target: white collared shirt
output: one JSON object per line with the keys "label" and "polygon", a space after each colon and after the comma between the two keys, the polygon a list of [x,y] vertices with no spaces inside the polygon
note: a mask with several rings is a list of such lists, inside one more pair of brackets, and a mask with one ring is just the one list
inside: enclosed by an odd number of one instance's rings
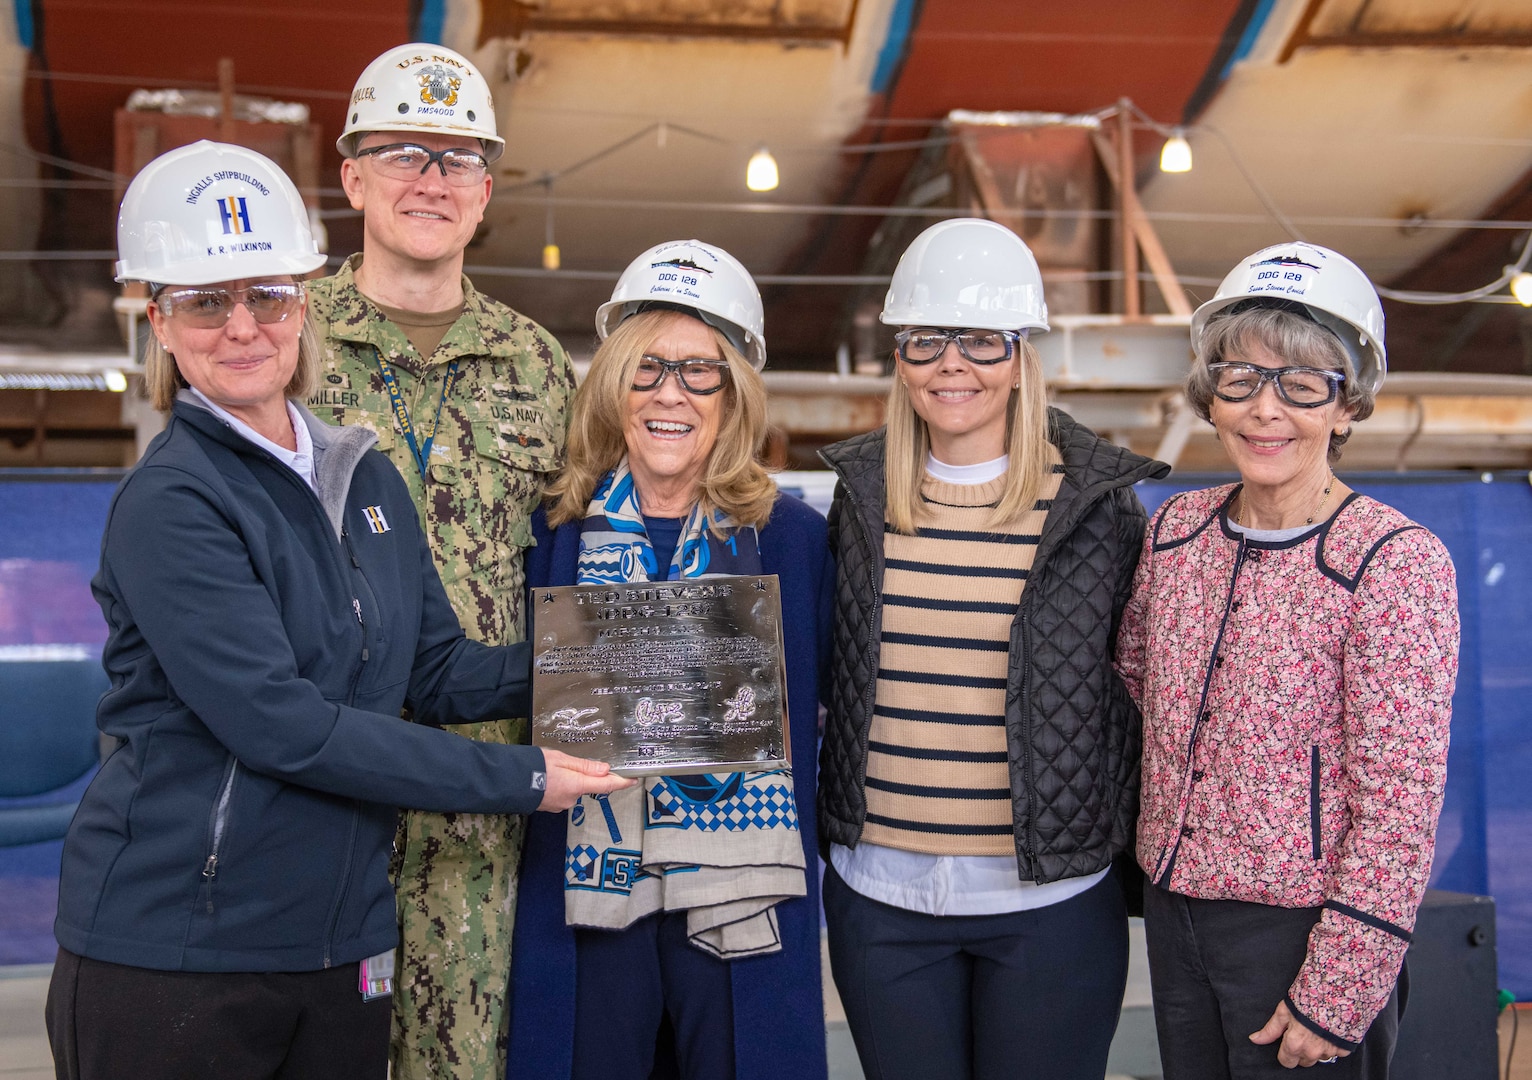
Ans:
{"label": "white collared shirt", "polygon": [[314,469],[313,441],[307,426],[295,403],[289,400],[285,402],[288,416],[294,432],[297,449],[292,451],[268,439],[215,403],[194,387],[189,390],[207,408],[244,438],[267,451],[295,472],[313,489],[317,490]]}

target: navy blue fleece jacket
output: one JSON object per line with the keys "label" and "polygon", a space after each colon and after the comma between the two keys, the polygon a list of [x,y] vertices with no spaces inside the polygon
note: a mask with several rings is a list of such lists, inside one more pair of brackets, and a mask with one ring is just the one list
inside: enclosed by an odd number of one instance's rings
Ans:
{"label": "navy blue fleece jacket", "polygon": [[[198,971],[304,971],[356,961],[394,946],[397,926],[387,867],[398,808],[527,813],[541,802],[544,766],[540,750],[473,742],[428,726],[525,714],[528,704],[527,646],[492,648],[466,640],[449,606],[404,483],[367,433],[308,421],[315,443],[317,494],[296,473],[182,395],[167,425],[113,497],[94,590],[110,628],[102,659],[112,682],[98,709],[98,726],[121,741],[83,798],[65,843],[55,935],[66,950],[102,961],[158,969]],[[417,723],[399,718],[407,704]]]}

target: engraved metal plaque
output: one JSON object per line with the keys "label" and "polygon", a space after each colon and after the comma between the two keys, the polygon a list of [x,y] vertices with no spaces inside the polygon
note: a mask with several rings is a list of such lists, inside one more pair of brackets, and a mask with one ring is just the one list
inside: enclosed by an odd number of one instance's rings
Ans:
{"label": "engraved metal plaque", "polygon": [[712,577],[678,581],[552,587],[533,590],[533,743],[585,758],[604,760],[623,775],[767,770],[789,764],[790,756],[778,578],[773,575]]}

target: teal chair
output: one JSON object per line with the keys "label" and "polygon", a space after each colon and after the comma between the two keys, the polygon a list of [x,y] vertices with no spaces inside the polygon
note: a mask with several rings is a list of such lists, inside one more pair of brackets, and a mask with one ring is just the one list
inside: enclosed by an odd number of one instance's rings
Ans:
{"label": "teal chair", "polygon": [[110,685],[97,657],[81,658],[71,649],[68,659],[0,659],[0,848],[60,839],[65,835],[80,798],[99,764],[101,744],[95,722],[97,703]]}

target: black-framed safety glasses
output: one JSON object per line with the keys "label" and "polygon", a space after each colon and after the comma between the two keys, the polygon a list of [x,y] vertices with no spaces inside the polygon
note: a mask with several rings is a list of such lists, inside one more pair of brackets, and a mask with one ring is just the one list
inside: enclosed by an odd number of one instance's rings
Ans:
{"label": "black-framed safety glasses", "polygon": [[242,303],[257,323],[272,324],[284,321],[300,307],[305,296],[303,283],[293,282],[254,283],[242,289],[230,290],[217,288],[168,286],[157,293],[152,301],[164,316],[195,328],[214,329],[224,326],[232,316],[236,307]]}
{"label": "black-framed safety glasses", "polygon": [[414,143],[396,143],[365,148],[357,152],[356,158],[371,157],[378,170],[385,175],[402,180],[410,180],[424,175],[434,163],[448,183],[458,186],[469,186],[482,182],[487,174],[488,163],[482,154],[465,148],[450,148],[436,152]]}
{"label": "black-framed safety glasses", "polygon": [[674,373],[685,391],[694,395],[709,395],[722,389],[728,370],[728,361],[707,359],[689,359],[671,361],[644,354],[638,364],[632,385],[632,390],[645,391],[656,389],[661,385],[668,374]]}
{"label": "black-framed safety glasses", "polygon": [[1264,368],[1240,362],[1216,362],[1207,366],[1214,378],[1214,394],[1225,401],[1240,402],[1256,397],[1265,381],[1273,382],[1279,397],[1289,405],[1299,408],[1317,408],[1336,400],[1339,386],[1347,380],[1343,372],[1307,367]]}
{"label": "black-framed safety glasses", "polygon": [[961,355],[970,362],[980,365],[991,365],[1008,361],[1014,354],[1016,343],[1021,337],[1020,332],[1007,330],[923,328],[911,328],[895,333],[897,354],[903,362],[917,366],[931,363],[940,357],[950,342],[955,342]]}

